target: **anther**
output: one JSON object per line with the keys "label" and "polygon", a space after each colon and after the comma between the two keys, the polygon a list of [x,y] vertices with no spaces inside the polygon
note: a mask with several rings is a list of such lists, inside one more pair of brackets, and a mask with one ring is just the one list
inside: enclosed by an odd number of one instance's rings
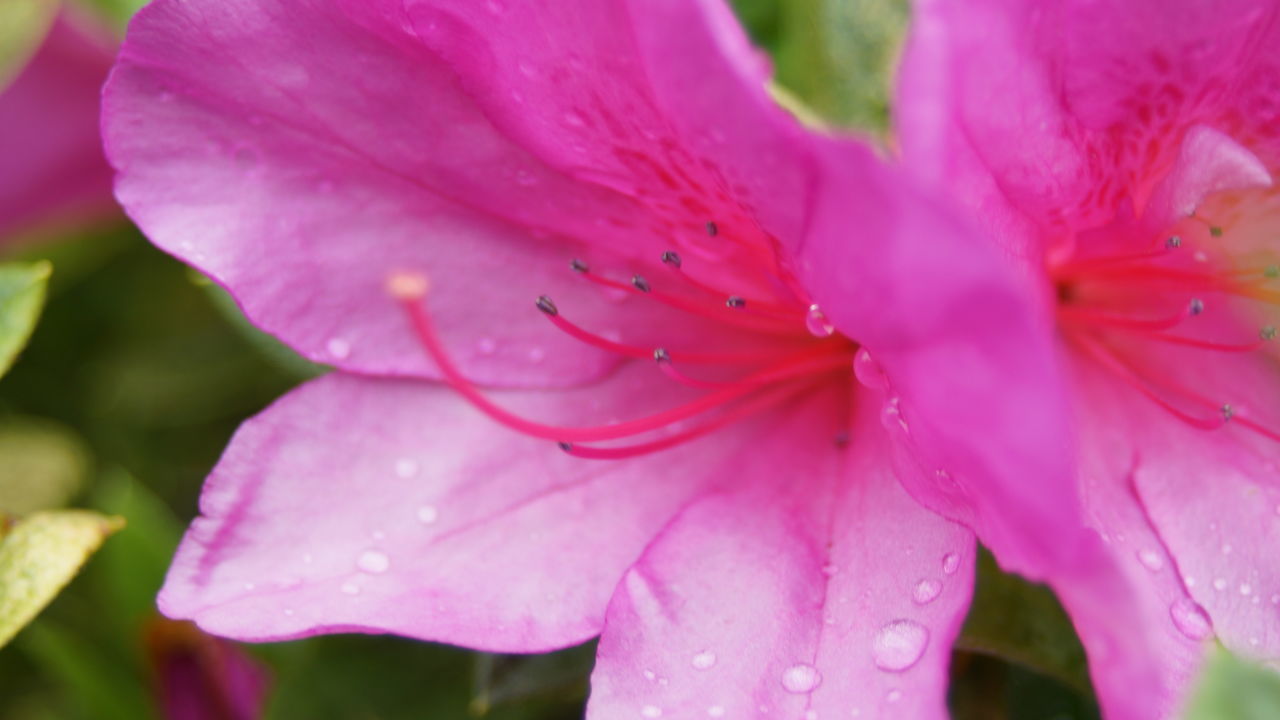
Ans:
{"label": "anther", "polygon": [[659,363],[670,363],[672,359],[669,351],[664,348],[656,348],[653,352],[654,360]]}
{"label": "anther", "polygon": [[1168,238],[1165,244],[1167,248],[1172,249],[1180,248],[1182,244],[1182,240],[1180,236],[1175,235]]}
{"label": "anther", "polygon": [[632,276],[631,282],[634,287],[642,292],[649,293],[651,288],[647,280],[639,274]]}
{"label": "anther", "polygon": [[563,451],[570,454],[573,450],[573,444],[568,442],[561,441],[557,443],[558,447]]}
{"label": "anther", "polygon": [[558,315],[558,309],[549,296],[543,295],[538,298],[535,304],[538,309],[549,316],[553,317]]}
{"label": "anther", "polygon": [[1263,273],[1264,277],[1273,279],[1279,277],[1280,277],[1280,265],[1270,265],[1265,268]]}
{"label": "anther", "polygon": [[1189,303],[1188,310],[1189,314],[1193,316],[1199,315],[1203,313],[1205,309],[1205,303],[1199,298],[1193,298]]}
{"label": "anther", "polygon": [[583,275],[589,271],[589,267],[586,263],[579,259],[576,258],[571,261],[570,266],[572,270]]}
{"label": "anther", "polygon": [[661,259],[663,263],[678,269],[682,267],[682,259],[675,251],[666,251],[661,254]]}
{"label": "anther", "polygon": [[420,299],[426,296],[429,289],[429,282],[425,275],[411,272],[395,272],[388,276],[385,282],[385,287],[387,291],[393,298],[403,301]]}
{"label": "anther", "polygon": [[726,300],[726,306],[735,309],[740,309],[746,307],[746,301],[743,297],[736,296],[729,296]]}
{"label": "anther", "polygon": [[706,231],[709,236],[714,237],[719,234],[719,229],[717,224],[712,221],[706,222]]}
{"label": "anther", "polygon": [[1216,226],[1210,226],[1209,231],[1212,237],[1221,237],[1223,234],[1223,228]]}
{"label": "anther", "polygon": [[1225,423],[1231,421],[1235,413],[1234,408],[1229,404],[1224,404],[1221,408],[1221,412]]}
{"label": "anther", "polygon": [[1265,326],[1260,331],[1260,338],[1265,341],[1270,341],[1275,339],[1277,335],[1277,328],[1274,326]]}

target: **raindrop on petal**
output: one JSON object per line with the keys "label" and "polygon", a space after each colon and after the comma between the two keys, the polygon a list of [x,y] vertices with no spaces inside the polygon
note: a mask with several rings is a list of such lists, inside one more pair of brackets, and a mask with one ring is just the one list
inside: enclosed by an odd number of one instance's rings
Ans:
{"label": "raindrop on petal", "polygon": [[708,670],[716,664],[717,658],[715,653],[708,651],[704,651],[695,655],[692,660],[692,664],[695,669],[702,670]]}
{"label": "raindrop on petal", "polygon": [[927,646],[929,638],[929,630],[915,621],[900,619],[888,623],[880,629],[873,641],[873,658],[877,667],[885,671],[901,672],[915,665],[922,656]]}
{"label": "raindrop on petal", "polygon": [[372,574],[379,574],[384,572],[389,568],[390,562],[388,557],[385,553],[374,550],[369,550],[362,553],[357,560],[357,566],[361,571]]}
{"label": "raindrop on petal", "polygon": [[1137,556],[1140,563],[1147,569],[1153,572],[1158,572],[1164,567],[1164,563],[1159,553],[1153,550],[1147,549],[1138,551]]}
{"label": "raindrop on petal", "polygon": [[947,553],[942,560],[942,571],[947,575],[953,575],[957,572],[960,563],[960,559],[958,555],[954,553]]}
{"label": "raindrop on petal", "polygon": [[418,508],[416,512],[416,516],[419,522],[425,525],[429,525],[435,523],[438,518],[438,511],[436,507],[429,505],[425,505]]}
{"label": "raindrop on petal", "polygon": [[919,581],[914,588],[912,596],[915,603],[921,605],[928,604],[938,597],[942,591],[943,587],[941,582],[935,579],[926,578]]}
{"label": "raindrop on petal", "polygon": [[813,336],[821,338],[829,337],[834,334],[835,330],[834,326],[830,323],[825,314],[818,305],[814,304],[809,307],[806,316],[806,328]]}
{"label": "raindrop on petal", "polygon": [[792,694],[803,694],[811,692],[821,684],[823,678],[817,668],[806,664],[797,664],[786,669],[782,675],[781,682],[784,689]]}
{"label": "raindrop on petal", "polygon": [[855,376],[861,384],[870,389],[882,391],[888,390],[889,386],[888,380],[879,364],[865,348],[860,348],[855,357],[854,365]]}
{"label": "raindrop on petal", "polygon": [[1170,615],[1176,628],[1185,636],[1193,640],[1202,640],[1210,635],[1212,628],[1212,624],[1206,612],[1197,604],[1188,598],[1181,598],[1170,605]]}

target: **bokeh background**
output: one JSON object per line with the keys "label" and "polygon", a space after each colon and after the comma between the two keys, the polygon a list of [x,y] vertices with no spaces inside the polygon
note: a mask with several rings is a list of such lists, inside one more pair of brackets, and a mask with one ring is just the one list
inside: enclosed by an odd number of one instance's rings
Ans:
{"label": "bokeh background", "polygon": [[[498,656],[386,637],[338,636],[251,647],[223,643],[157,617],[153,600],[182,529],[195,513],[199,485],[237,425],[293,386],[327,369],[307,363],[247,324],[226,296],[198,274],[151,247],[102,193],[94,205],[96,146],[75,141],[76,130],[96,127],[96,96],[62,98],[59,84],[97,86],[93,74],[120,39],[138,0],[0,0],[0,266],[52,269],[45,308],[27,348],[0,384],[0,523],[44,509],[78,506],[125,518],[127,525],[111,536],[53,603],[0,652],[0,716],[3,720],[330,718],[358,720],[486,718],[559,720],[582,717],[593,653],[590,645],[540,657]],[[889,79],[908,13],[904,0],[737,0],[734,5],[753,36],[775,61],[781,101],[827,124],[854,129],[888,146]],[[978,597],[954,658],[951,699],[955,718],[1087,719],[1097,717],[1081,647],[1051,592],[999,573],[989,557],[982,558]],[[71,18],[90,46],[62,48],[74,70],[37,69],[43,46]],[[55,105],[50,126],[5,106],[34,77],[37,97]],[[89,200],[37,208],[32,193],[42,181],[64,190],[83,180]],[[32,152],[29,136],[61,132],[47,152]]]}

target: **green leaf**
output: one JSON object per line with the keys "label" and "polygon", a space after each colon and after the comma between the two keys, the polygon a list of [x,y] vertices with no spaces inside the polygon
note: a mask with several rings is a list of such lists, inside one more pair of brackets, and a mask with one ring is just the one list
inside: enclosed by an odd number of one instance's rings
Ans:
{"label": "green leaf", "polygon": [[80,712],[77,716],[97,720],[146,720],[155,716],[143,682],[126,666],[114,660],[109,649],[97,644],[72,629],[43,618],[26,629],[15,643],[58,688],[61,699]]}
{"label": "green leaf", "polygon": [[0,377],[7,372],[31,336],[44,303],[48,281],[52,271],[52,265],[46,261],[27,264],[13,263],[0,265]]}
{"label": "green leaf", "polygon": [[1219,647],[1202,672],[1198,687],[1187,709],[1185,720],[1273,720],[1280,717],[1280,668],[1270,668],[1252,664]]}
{"label": "green leaf", "polygon": [[476,654],[473,696],[470,707],[472,714],[479,716],[488,714],[493,708],[502,705],[527,702],[532,699],[565,698],[585,698],[596,653],[596,642],[590,642],[583,645],[553,653],[536,655],[503,655],[483,653]]}
{"label": "green leaf", "polygon": [[326,367],[313,363],[300,355],[273,336],[259,329],[250,322],[229,292],[220,287],[207,277],[193,269],[188,272],[192,282],[205,291],[215,307],[232,327],[244,337],[262,357],[280,369],[299,379],[311,379],[321,375],[328,371]]}
{"label": "green leaf", "polygon": [[[793,95],[831,124],[884,134],[888,130],[892,79],[909,16],[908,0],[788,0],[779,3],[778,37],[775,52],[778,73],[777,81]],[[752,8],[758,16],[764,10]]]}
{"label": "green leaf", "polygon": [[32,418],[15,418],[0,422],[0,514],[21,515],[65,506],[82,487],[89,467],[89,452],[75,432],[56,422]]}
{"label": "green leaf", "polygon": [[1087,694],[1091,694],[1086,655],[1068,616],[1053,593],[1047,588],[1002,572],[989,552],[983,550],[979,556],[974,600],[955,647],[960,650],[989,655],[1034,670]]}
{"label": "green leaf", "polygon": [[58,9],[58,0],[3,0],[0,4],[0,92],[4,89],[21,70],[45,37]]}
{"label": "green leaf", "polygon": [[0,646],[4,645],[42,610],[74,576],[86,560],[110,534],[121,527],[123,520],[88,511],[69,510],[37,513],[12,525],[0,540]]}
{"label": "green leaf", "polygon": [[123,28],[137,11],[150,0],[80,0],[79,4],[91,8],[114,23],[119,28]]}

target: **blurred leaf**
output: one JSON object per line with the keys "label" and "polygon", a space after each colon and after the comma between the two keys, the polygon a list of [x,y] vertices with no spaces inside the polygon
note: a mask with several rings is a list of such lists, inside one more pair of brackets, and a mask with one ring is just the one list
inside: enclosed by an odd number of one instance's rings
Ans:
{"label": "blurred leaf", "polygon": [[563,698],[586,697],[589,678],[595,661],[596,643],[591,642],[580,646],[553,653],[527,656],[517,655],[477,654],[475,662],[475,686],[470,708],[474,715],[483,716],[496,706],[526,701],[532,698],[559,697]]}
{"label": "blurred leaf", "polygon": [[0,92],[18,74],[43,40],[55,16],[59,4],[57,0],[3,0],[0,4]]}
{"label": "blurred leaf", "polygon": [[47,285],[53,266],[45,261],[28,264],[11,263],[0,265],[0,376],[4,375],[12,365],[32,334],[44,302]]}
{"label": "blurred leaf", "polygon": [[955,647],[960,650],[989,655],[1029,668],[1087,694],[1091,694],[1086,655],[1068,616],[1053,593],[1047,588],[1002,572],[989,552],[983,550],[979,555],[974,600]]}
{"label": "blurred leaf", "polygon": [[127,524],[99,554],[90,572],[101,592],[100,600],[106,604],[117,625],[131,638],[139,637],[143,624],[155,615],[155,598],[161,586],[181,532],[181,525],[170,509],[145,486],[121,470],[107,472],[96,485],[92,500],[95,507],[104,512],[124,518]]}
{"label": "blurred leaf", "polygon": [[78,4],[91,8],[110,20],[119,28],[123,29],[130,19],[143,6],[150,0],[77,0]]}
{"label": "blurred leaf", "polygon": [[110,534],[121,527],[122,520],[87,511],[71,510],[37,513],[12,525],[0,541],[0,647],[5,644],[40,612],[74,576],[81,566]]}
{"label": "blurred leaf", "polygon": [[20,515],[65,506],[82,487],[89,464],[89,453],[80,438],[70,429],[56,422],[31,418],[13,418],[0,423],[0,514]]}
{"label": "blurred leaf", "polygon": [[892,77],[909,17],[908,0],[786,0],[780,3],[779,35],[775,55],[778,82],[832,124],[881,133],[888,130]]}
{"label": "blurred leaf", "polygon": [[1185,720],[1274,720],[1280,717],[1280,669],[1271,669],[1248,662],[1219,647],[1202,672],[1198,687],[1187,709]]}
{"label": "blurred leaf", "polygon": [[63,696],[80,712],[80,716],[97,720],[143,720],[154,717],[146,693],[129,668],[114,662],[104,648],[92,644],[75,632],[44,618],[28,627],[17,642],[47,676],[59,685]]}

